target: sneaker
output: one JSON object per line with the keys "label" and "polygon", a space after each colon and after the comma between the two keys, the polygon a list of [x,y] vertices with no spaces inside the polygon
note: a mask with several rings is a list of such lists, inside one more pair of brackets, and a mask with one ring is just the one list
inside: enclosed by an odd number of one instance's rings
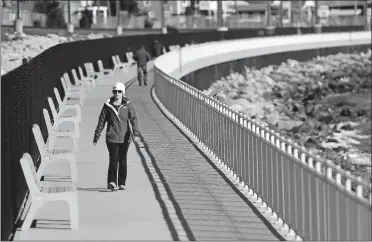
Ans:
{"label": "sneaker", "polygon": [[124,185],[120,185],[119,188],[119,190],[126,190],[126,186]]}
{"label": "sneaker", "polygon": [[115,183],[113,182],[112,182],[108,185],[108,189],[111,189],[113,191],[117,191],[118,189]]}

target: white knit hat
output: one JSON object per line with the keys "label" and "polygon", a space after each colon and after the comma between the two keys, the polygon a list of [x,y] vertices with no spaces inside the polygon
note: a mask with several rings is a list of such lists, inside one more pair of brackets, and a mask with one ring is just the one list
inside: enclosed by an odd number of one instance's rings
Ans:
{"label": "white knit hat", "polygon": [[118,82],[113,86],[113,90],[120,90],[124,93],[122,94],[125,94],[125,86],[122,82]]}

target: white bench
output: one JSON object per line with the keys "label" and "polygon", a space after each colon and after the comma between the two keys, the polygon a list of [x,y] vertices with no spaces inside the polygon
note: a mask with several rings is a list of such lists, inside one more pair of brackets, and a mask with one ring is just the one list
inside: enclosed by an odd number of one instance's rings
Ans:
{"label": "white bench", "polygon": [[41,185],[40,178],[37,176],[35,167],[32,158],[28,153],[24,153],[20,161],[22,169],[30,194],[31,204],[21,227],[21,230],[29,230],[33,220],[38,210],[44,205],[49,202],[60,201],[65,201],[69,204],[70,225],[72,230],[76,230],[79,229],[79,219],[78,198],[76,188],[73,184],[66,185],[50,186]]}
{"label": "white bench", "polygon": [[121,62],[120,57],[119,55],[115,55],[115,57],[117,61],[117,63],[123,66],[124,68],[125,73],[127,71],[129,67],[129,63],[127,62]]}
{"label": "white bench", "polygon": [[50,107],[55,125],[60,124],[64,122],[71,122],[74,124],[74,128],[76,132],[77,137],[80,137],[80,134],[79,123],[81,119],[81,117],[76,117],[78,116],[73,117],[67,116],[62,116],[59,114],[58,114],[56,109],[55,108],[52,98],[48,97],[47,99]]}
{"label": "white bench", "polygon": [[[79,98],[73,99],[72,97],[72,99],[67,96],[66,97],[66,93],[65,93],[65,97],[62,101],[62,99],[57,88],[54,88],[54,92],[58,103],[58,105],[63,105],[68,107],[69,108],[74,108],[79,110],[77,110],[81,115],[81,107],[82,105]],[[75,102],[72,101],[74,100]],[[76,102],[77,101],[79,102]]]}
{"label": "white bench", "polygon": [[72,84],[70,79],[68,73],[64,73],[63,76],[63,80],[64,78],[67,87],[70,92],[80,92],[85,94],[85,93],[89,91],[89,90],[85,89],[83,84],[79,83],[75,83],[75,85]]}
{"label": "white bench", "polygon": [[41,177],[44,176],[44,172],[47,166],[54,162],[61,160],[66,160],[69,162],[70,168],[71,179],[74,184],[77,180],[77,173],[76,154],[74,150],[70,150],[57,148],[49,149],[49,148],[44,141],[40,128],[37,124],[33,124],[32,129],[33,135],[35,140],[41,157],[41,162],[37,174],[39,181]]}
{"label": "white bench", "polygon": [[78,67],[78,70],[81,78],[80,79],[81,82],[87,82],[91,84],[94,89],[96,85],[95,80],[93,77],[85,76],[84,75],[83,71],[81,67]]}
{"label": "white bench", "polygon": [[58,127],[58,123],[54,122],[55,126],[52,124],[48,110],[44,108],[43,111],[44,118],[45,120],[48,133],[48,149],[53,149],[55,142],[58,137],[70,137],[72,140],[73,145],[75,153],[77,150],[77,135],[74,129],[59,129]]}
{"label": "white bench", "polygon": [[126,55],[128,62],[129,66],[133,66],[132,65],[137,63],[133,58],[133,52],[127,52]]}
{"label": "white bench", "polygon": [[88,63],[84,63],[84,66],[87,73],[89,77],[93,78],[97,81],[96,82],[101,80],[101,78],[105,76],[105,74],[100,72],[96,72],[94,69],[93,63],[89,62]]}
{"label": "white bench", "polygon": [[99,71],[105,75],[113,76],[115,74],[114,70],[110,69],[105,69],[101,60],[98,60],[97,62],[99,70]]}
{"label": "white bench", "polygon": [[121,63],[119,57],[120,56],[112,56],[111,58],[114,65],[114,69],[113,67],[114,72],[116,72],[120,71],[120,70],[125,72],[127,68],[126,67],[124,64],[125,63]]}
{"label": "white bench", "polygon": [[62,77],[60,78],[62,86],[64,90],[65,96],[63,102],[67,102],[67,100],[78,100],[80,104],[80,105],[84,105],[84,102],[85,94],[84,90],[83,90],[78,89],[72,90],[68,88],[65,80],[64,77]]}
{"label": "white bench", "polygon": [[84,88],[87,92],[90,92],[92,88],[91,84],[90,86],[89,83],[90,85],[90,80],[88,80],[83,77],[82,77],[79,79],[75,70],[76,69],[72,69],[71,72],[71,73],[73,77],[75,82],[75,86],[80,88]]}
{"label": "white bench", "polygon": [[61,114],[65,112],[66,111],[71,110],[75,110],[76,113],[76,117],[80,120],[78,121],[81,122],[81,108],[79,104],[69,104],[65,102],[65,103],[62,101],[57,88],[54,88],[54,91],[58,106],[58,113]]}

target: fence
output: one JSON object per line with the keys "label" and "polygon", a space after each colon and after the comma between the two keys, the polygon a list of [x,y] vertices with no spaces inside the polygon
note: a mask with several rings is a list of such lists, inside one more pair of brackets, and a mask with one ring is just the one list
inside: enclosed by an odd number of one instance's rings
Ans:
{"label": "fence", "polygon": [[205,95],[197,89],[165,73],[157,67],[155,62],[155,91],[158,98],[171,114],[191,131],[207,148],[213,154],[225,164],[246,184],[258,194],[293,229],[305,240],[361,240],[367,241],[371,240],[371,186],[363,182],[360,177],[356,178],[331,162],[311,155],[304,148],[292,143],[273,131],[250,119],[245,115],[212,98]]}
{"label": "fence", "polygon": [[[25,152],[30,153],[36,161],[39,155],[31,131],[31,124],[35,123],[40,126],[46,139],[46,131],[42,115],[42,109],[48,107],[46,100],[47,96],[53,97],[53,87],[57,87],[64,98],[64,94],[59,80],[63,74],[88,62],[95,62],[101,59],[105,67],[112,67],[111,56],[119,54],[121,59],[125,61],[125,53],[137,49],[142,43],[148,50],[155,39],[168,47],[172,45],[183,45],[193,42],[201,43],[211,41],[218,41],[222,39],[229,39],[248,38],[260,36],[261,29],[241,29],[239,30],[230,30],[226,32],[210,31],[205,31],[166,35],[160,34],[129,36],[73,42],[56,45],[37,56],[27,63],[9,72],[1,77],[1,83],[2,87],[1,94],[2,121],[1,144],[1,189],[2,195],[1,212],[1,240],[7,240],[12,233],[25,196],[27,192],[27,188],[19,162],[21,155]],[[275,35],[297,34],[297,28],[276,29]],[[324,31],[336,32],[346,30],[341,28],[325,29]],[[303,33],[312,32],[312,28],[300,28]],[[360,26],[353,29],[360,29],[364,27]]]}

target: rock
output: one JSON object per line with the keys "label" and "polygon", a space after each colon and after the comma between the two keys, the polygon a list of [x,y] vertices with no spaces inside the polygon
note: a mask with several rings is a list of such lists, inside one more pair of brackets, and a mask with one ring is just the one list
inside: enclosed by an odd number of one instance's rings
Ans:
{"label": "rock", "polygon": [[245,99],[239,98],[240,99],[236,99],[230,102],[234,105],[237,104],[242,106],[244,107],[248,107],[252,106],[251,102],[249,102],[249,101]]}
{"label": "rock", "polygon": [[336,139],[332,138],[328,138],[326,142],[329,143],[337,143],[340,142]]}
{"label": "rock", "polygon": [[265,118],[266,122],[267,122],[272,125],[276,125],[280,119],[280,115],[279,112],[275,111],[266,116],[266,120]]}
{"label": "rock", "polygon": [[315,95],[313,94],[309,94],[302,100],[303,102],[307,101],[311,101],[315,100]]}
{"label": "rock", "polygon": [[364,110],[360,110],[357,112],[357,116],[359,117],[362,116],[366,116],[367,114],[368,113]]}
{"label": "rock", "polygon": [[313,129],[313,128],[306,124],[304,124],[300,126],[299,129],[299,133],[306,134],[311,134]]}
{"label": "rock", "polygon": [[231,108],[237,111],[241,112],[244,108],[241,104],[234,104],[230,106]]}
{"label": "rock", "polygon": [[340,128],[340,129],[345,130],[353,130],[355,129],[351,126],[353,125],[351,125],[348,123],[349,124],[342,125]]}
{"label": "rock", "polygon": [[343,108],[340,114],[341,116],[345,116],[350,117],[352,114],[349,108]]}
{"label": "rock", "polygon": [[306,89],[307,88],[303,85],[299,85],[298,87],[297,85],[297,92],[301,93],[305,93]]}
{"label": "rock", "polygon": [[285,120],[279,120],[278,123],[278,128],[283,130],[287,130],[288,131],[294,128],[295,127],[299,126],[303,124],[303,121]]}
{"label": "rock", "polygon": [[309,137],[305,142],[306,143],[304,143],[306,147],[317,148],[319,146],[319,142],[314,138],[313,137]]}
{"label": "rock", "polygon": [[313,103],[308,103],[305,107],[305,113],[310,116],[312,116],[313,113],[315,109],[315,107]]}
{"label": "rock", "polygon": [[303,106],[299,103],[297,102],[293,104],[292,107],[292,111],[295,112],[300,112],[298,111],[303,110]]}
{"label": "rock", "polygon": [[318,121],[328,124],[333,120],[333,116],[332,113],[325,111],[320,111],[315,114],[315,116],[318,120]]}

